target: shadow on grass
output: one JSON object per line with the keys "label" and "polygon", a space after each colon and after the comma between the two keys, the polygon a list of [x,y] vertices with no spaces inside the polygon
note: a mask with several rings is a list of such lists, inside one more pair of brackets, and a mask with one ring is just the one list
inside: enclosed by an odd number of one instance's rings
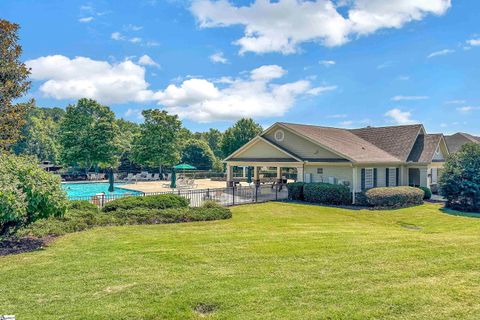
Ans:
{"label": "shadow on grass", "polygon": [[464,212],[446,208],[441,208],[440,211],[447,214],[457,216],[467,217],[474,218],[480,218],[480,213],[476,212]]}
{"label": "shadow on grass", "polygon": [[47,245],[54,237],[46,237],[44,238],[18,238],[0,239],[0,256],[3,256],[12,254],[16,254],[38,250],[43,249],[45,245]]}

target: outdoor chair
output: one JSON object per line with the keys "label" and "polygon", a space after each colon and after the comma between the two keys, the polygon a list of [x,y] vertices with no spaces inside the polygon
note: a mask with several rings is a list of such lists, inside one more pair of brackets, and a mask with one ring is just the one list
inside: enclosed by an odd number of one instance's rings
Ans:
{"label": "outdoor chair", "polygon": [[156,173],[152,175],[152,179],[150,180],[155,181],[159,181],[160,179],[159,173]]}

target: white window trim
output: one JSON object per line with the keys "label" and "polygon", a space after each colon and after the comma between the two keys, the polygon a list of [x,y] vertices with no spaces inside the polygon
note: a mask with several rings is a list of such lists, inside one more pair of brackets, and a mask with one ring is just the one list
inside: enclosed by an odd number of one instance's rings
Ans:
{"label": "white window trim", "polygon": [[389,186],[392,187],[397,186],[397,172],[396,168],[389,168],[389,176],[387,177],[389,182]]}
{"label": "white window trim", "polygon": [[[365,168],[365,189],[369,189],[374,187],[374,168]],[[368,173],[367,175],[367,172],[371,172],[371,180],[370,182],[368,178],[367,180]]]}
{"label": "white window trim", "polygon": [[[284,140],[285,136],[285,132],[283,130],[279,129],[274,132],[274,137],[276,141],[281,142]],[[279,138],[278,139],[277,134],[281,134],[281,138]]]}

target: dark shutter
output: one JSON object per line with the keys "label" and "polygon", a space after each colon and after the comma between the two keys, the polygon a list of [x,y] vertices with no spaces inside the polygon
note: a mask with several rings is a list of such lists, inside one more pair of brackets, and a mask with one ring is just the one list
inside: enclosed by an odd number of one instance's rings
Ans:
{"label": "dark shutter", "polygon": [[396,168],[396,186],[399,186],[399,168]]}
{"label": "dark shutter", "polygon": [[385,176],[386,187],[389,187],[389,168],[386,168],[386,178]]}
{"label": "dark shutter", "polygon": [[363,167],[361,170],[361,190],[365,190],[365,170]]}
{"label": "dark shutter", "polygon": [[376,187],[377,187],[377,168],[374,168],[373,171],[374,177],[373,186]]}

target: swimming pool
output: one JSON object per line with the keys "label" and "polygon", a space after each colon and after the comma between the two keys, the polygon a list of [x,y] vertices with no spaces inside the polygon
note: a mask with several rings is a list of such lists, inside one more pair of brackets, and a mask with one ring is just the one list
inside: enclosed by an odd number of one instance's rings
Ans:
{"label": "swimming pool", "polygon": [[93,196],[100,193],[104,193],[107,195],[128,195],[126,194],[134,195],[143,194],[139,191],[121,188],[122,183],[115,183],[115,189],[113,193],[108,192],[109,184],[110,183],[95,182],[91,183],[62,183],[62,188],[66,191],[68,198],[85,197]]}

